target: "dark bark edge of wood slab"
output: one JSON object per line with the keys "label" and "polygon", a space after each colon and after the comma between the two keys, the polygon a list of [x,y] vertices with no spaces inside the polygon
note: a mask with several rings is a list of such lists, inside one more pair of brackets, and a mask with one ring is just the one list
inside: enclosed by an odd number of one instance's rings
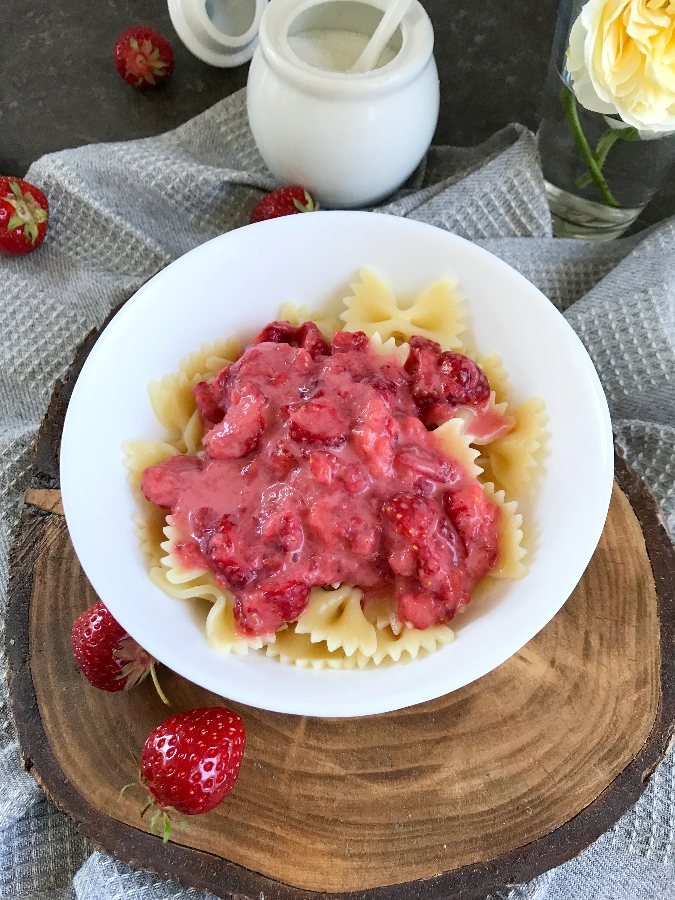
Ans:
{"label": "dark bark edge of wood slab", "polygon": [[[256,900],[263,894],[268,900],[301,900],[308,897],[335,900],[438,900],[455,897],[470,898],[529,879],[574,857],[605,831],[638,799],[670,745],[675,724],[675,553],[659,517],[654,499],[620,456],[616,458],[616,478],[640,521],[653,573],[659,604],[661,651],[661,700],[652,731],[637,756],[593,802],[563,825],[547,835],[490,861],[467,866],[432,878],[348,893],[319,893],[285,885],[209,853],[173,844],[164,845],[157,838],[98,812],[65,777],[47,741],[38,708],[30,669],[28,612],[31,598],[34,565],[40,550],[41,527],[51,513],[35,506],[26,506],[10,560],[10,597],[6,632],[11,698],[20,738],[25,767],[60,808],[74,820],[95,845],[135,867],[173,878],[195,888],[206,888],[223,897]],[[36,452],[37,486],[50,487],[58,482],[58,447],[65,409],[78,373],[99,332],[86,338],[65,381],[57,386],[39,436]]]}

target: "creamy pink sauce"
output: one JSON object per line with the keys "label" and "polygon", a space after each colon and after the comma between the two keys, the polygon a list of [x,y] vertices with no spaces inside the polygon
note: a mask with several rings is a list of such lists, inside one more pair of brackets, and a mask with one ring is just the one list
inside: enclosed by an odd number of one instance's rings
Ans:
{"label": "creamy pink sauce", "polygon": [[489,443],[510,432],[515,424],[515,418],[496,409],[489,398],[484,403],[472,406],[459,407],[456,414],[464,420],[466,429],[471,434],[474,444],[479,445]]}
{"label": "creamy pink sauce", "polygon": [[499,508],[484,495],[481,484],[445,455],[430,429],[451,417],[456,409],[484,406],[490,394],[487,379],[475,363],[458,354],[443,354],[434,343],[416,338],[407,364],[373,353],[364,334],[337,333],[332,343],[325,342],[311,322],[297,329],[285,323],[270,323],[236,363],[225,368],[210,382],[195,386],[195,397],[205,426],[204,450],[195,457],[178,456],[145,470],[141,484],[148,500],[171,511],[181,539],[177,549],[184,566],[205,565],[234,596],[237,627],[245,635],[265,635],[298,618],[306,606],[310,588],[344,582],[361,586],[367,597],[393,584],[401,620],[421,629],[449,620],[469,601],[472,587],[494,565],[498,552]]}

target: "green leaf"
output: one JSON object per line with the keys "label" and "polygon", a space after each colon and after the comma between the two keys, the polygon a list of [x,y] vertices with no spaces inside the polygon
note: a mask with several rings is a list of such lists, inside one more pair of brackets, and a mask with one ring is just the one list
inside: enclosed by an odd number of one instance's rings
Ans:
{"label": "green leaf", "polygon": [[132,49],[138,51],[139,47],[137,40],[135,37],[131,37],[129,41],[129,44]]}
{"label": "green leaf", "polygon": [[15,197],[19,200],[23,200],[23,195],[19,185],[15,180],[10,183],[10,188]]}
{"label": "green leaf", "polygon": [[632,142],[641,140],[639,132],[636,128],[632,126],[627,127],[622,129],[614,129],[619,135],[622,140]]}
{"label": "green leaf", "polygon": [[164,824],[162,840],[166,844],[171,836],[171,821],[169,816],[164,812]]}
{"label": "green leaf", "polygon": [[9,231],[8,232],[20,227],[25,224],[22,218],[15,214],[10,217],[6,230]]}

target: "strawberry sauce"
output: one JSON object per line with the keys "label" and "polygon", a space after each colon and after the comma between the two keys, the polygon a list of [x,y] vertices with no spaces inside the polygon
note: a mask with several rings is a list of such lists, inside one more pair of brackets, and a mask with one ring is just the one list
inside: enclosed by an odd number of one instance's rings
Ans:
{"label": "strawberry sauce", "polygon": [[443,453],[431,430],[462,408],[484,406],[490,394],[487,378],[473,361],[422,338],[411,338],[411,354],[405,365],[371,350],[365,334],[338,332],[331,343],[324,340],[312,322],[299,327],[278,321],[267,326],[236,362],[193,389],[205,430],[202,452],[195,457],[177,456],[145,470],[141,485],[148,500],[171,511],[181,538],[177,550],[184,566],[206,566],[234,596],[237,627],[245,635],[266,635],[297,619],[307,605],[310,587],[344,582],[361,586],[367,596],[393,584],[400,618],[418,629],[449,621],[469,600],[472,587],[495,563],[498,552],[499,509],[484,494],[479,482]]}

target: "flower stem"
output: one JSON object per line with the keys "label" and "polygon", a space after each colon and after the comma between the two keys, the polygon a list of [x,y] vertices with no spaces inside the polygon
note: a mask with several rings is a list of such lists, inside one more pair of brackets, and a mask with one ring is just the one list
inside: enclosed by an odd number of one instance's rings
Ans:
{"label": "flower stem", "polygon": [[[599,169],[602,170],[607,159],[609,152],[616,142],[620,140],[627,141],[634,141],[639,139],[639,134],[634,127],[629,127],[625,128],[610,128],[600,137],[596,146],[594,155]],[[576,179],[576,187],[583,188],[587,186],[593,181],[591,174],[587,172]]]}
{"label": "flower stem", "polygon": [[[613,129],[610,129],[602,135],[599,140],[594,155],[599,169],[602,170],[606,161],[609,151],[613,145],[619,138],[617,134]],[[577,178],[575,182],[576,186],[580,188],[586,188],[593,180],[591,174],[587,171]]]}
{"label": "flower stem", "polygon": [[575,94],[568,88],[563,86],[560,96],[560,101],[571,128],[575,141],[587,167],[591,177],[597,186],[605,204],[615,208],[619,208],[619,204],[613,195],[599,167],[582,129],[578,115]]}

